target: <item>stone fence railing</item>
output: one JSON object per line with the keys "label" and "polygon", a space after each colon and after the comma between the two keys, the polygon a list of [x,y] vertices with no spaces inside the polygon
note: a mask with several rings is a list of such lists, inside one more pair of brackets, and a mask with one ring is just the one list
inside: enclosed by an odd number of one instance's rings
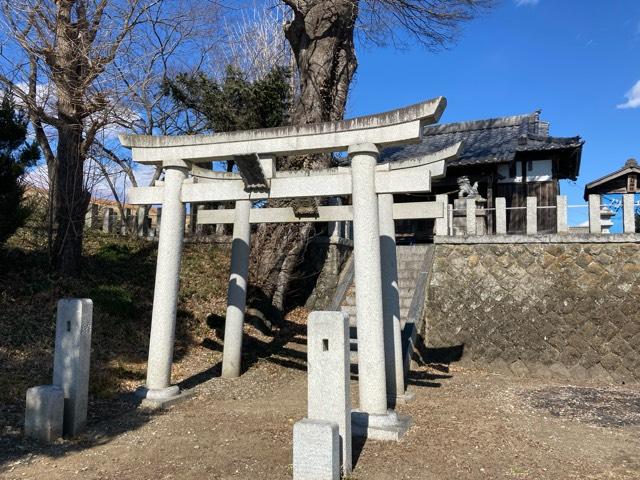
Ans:
{"label": "stone fence railing", "polygon": [[[576,205],[569,205],[566,196],[557,196],[556,205],[546,206],[539,206],[536,197],[526,197],[526,206],[507,207],[506,199],[501,197],[495,198],[495,208],[485,208],[477,202],[478,198],[465,198],[466,202],[456,201],[456,206],[449,204],[448,213],[448,221],[445,229],[450,236],[495,234],[504,235],[513,233],[531,235],[542,233],[556,233],[560,234],[581,233],[610,233],[610,229],[613,224],[611,218],[616,214],[609,206],[602,203],[601,195],[590,195],[588,204]],[[640,202],[635,203],[634,194],[625,194],[622,201],[623,223],[623,233],[636,233],[636,213],[640,206]],[[569,208],[588,208],[588,222],[578,227],[570,227],[568,219]],[[546,231],[539,231],[539,215],[545,215],[550,209],[554,210],[554,224]],[[522,229],[515,229],[508,221],[508,213],[515,211],[524,212]],[[493,228],[488,228],[488,215],[492,215]],[[436,228],[436,235],[445,233]]]}

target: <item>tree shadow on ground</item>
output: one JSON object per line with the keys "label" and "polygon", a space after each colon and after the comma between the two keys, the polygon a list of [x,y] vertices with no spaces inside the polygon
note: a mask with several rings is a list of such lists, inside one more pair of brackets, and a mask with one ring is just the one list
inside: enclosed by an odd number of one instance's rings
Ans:
{"label": "tree shadow on ground", "polygon": [[[0,345],[0,426],[0,471],[10,463],[35,453],[54,457],[102,444],[127,431],[138,429],[155,414],[136,410],[140,400],[131,393],[120,393],[143,382],[145,377],[154,286],[156,245],[152,243],[91,233],[87,238],[82,273],[77,279],[62,279],[50,270],[46,253],[42,250],[0,249],[0,265],[3,271],[0,288],[5,293],[0,299],[0,329],[3,333]],[[52,383],[52,374],[57,300],[65,297],[90,298],[94,301],[89,402],[87,431],[81,437],[50,446],[41,445],[22,438],[22,426],[24,419],[24,394],[30,386]],[[193,332],[194,316],[188,309],[179,308],[174,361],[180,360],[195,342]]]}
{"label": "tree shadow on ground", "polygon": [[[248,316],[246,321],[260,333],[255,335],[246,332],[243,336],[242,355],[242,372],[244,373],[260,360],[265,361],[306,372],[306,352],[296,350],[285,345],[292,343],[306,346],[306,324],[296,323],[285,319],[280,322],[279,328],[271,330],[266,330],[261,322]],[[201,345],[213,351],[223,351],[224,329],[225,317],[212,314],[207,319],[207,324],[215,333],[216,338],[206,338]]]}
{"label": "tree shadow on ground", "polygon": [[[460,360],[464,352],[464,345],[437,348],[427,347],[423,335],[418,335],[415,343],[415,347],[412,353],[412,359],[420,366],[428,367],[430,371],[410,371],[407,380],[407,384],[416,386],[437,388],[441,386],[441,383],[433,381],[452,378],[450,371],[449,365]],[[440,373],[433,373],[432,370],[434,370]]]}
{"label": "tree shadow on ground", "polygon": [[356,467],[365,445],[367,440],[366,437],[354,436],[352,438],[352,468]]}
{"label": "tree shadow on ground", "polygon": [[132,393],[127,393],[110,400],[93,400],[89,402],[89,412],[86,431],[76,438],[60,440],[53,445],[45,445],[23,437],[22,430],[18,423],[23,417],[23,410],[15,405],[3,409],[2,415],[5,419],[14,420],[11,425],[6,425],[0,435],[0,472],[9,470],[13,462],[24,461],[34,455],[41,455],[53,458],[58,458],[71,453],[106,444],[123,433],[136,430],[158,415],[163,415],[162,411],[141,410],[136,408],[141,400]]}

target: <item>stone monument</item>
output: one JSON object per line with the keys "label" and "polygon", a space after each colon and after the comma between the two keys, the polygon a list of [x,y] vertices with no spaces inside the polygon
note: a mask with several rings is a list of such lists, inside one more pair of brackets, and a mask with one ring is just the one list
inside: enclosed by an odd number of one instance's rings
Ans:
{"label": "stone monument", "polygon": [[63,299],[58,302],[54,362],[53,385],[61,388],[64,394],[64,435],[75,436],[83,430],[86,422],[87,412],[89,377],[93,302],[89,299]]}

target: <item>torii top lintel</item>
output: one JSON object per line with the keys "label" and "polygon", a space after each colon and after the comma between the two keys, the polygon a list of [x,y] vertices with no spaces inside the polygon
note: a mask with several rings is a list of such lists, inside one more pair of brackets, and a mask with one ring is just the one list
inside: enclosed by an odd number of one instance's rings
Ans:
{"label": "torii top lintel", "polygon": [[446,107],[446,100],[443,96],[410,106],[382,113],[340,121],[305,125],[201,135],[163,136],[135,135],[119,135],[122,145],[132,149],[134,161],[145,164],[161,164],[165,162],[182,161],[197,163],[229,159],[235,156],[252,154],[263,155],[287,155],[334,152],[347,150],[350,145],[366,143],[372,143],[380,147],[419,142],[422,135],[423,126],[438,121]]}

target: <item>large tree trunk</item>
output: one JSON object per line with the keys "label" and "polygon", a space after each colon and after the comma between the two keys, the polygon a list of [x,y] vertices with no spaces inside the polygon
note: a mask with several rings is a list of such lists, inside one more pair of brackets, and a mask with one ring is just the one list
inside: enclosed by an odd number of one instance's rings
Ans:
{"label": "large tree trunk", "polygon": [[66,125],[58,128],[59,136],[57,151],[57,169],[56,173],[57,185],[55,192],[55,201],[56,227],[53,249],[55,265],[61,274],[67,276],[79,274],[82,249],[82,243],[85,215],[90,199],[90,195],[85,189],[83,171],[84,160],[80,150],[82,146],[82,127],[78,125]]}
{"label": "large tree trunk", "polygon": [[54,200],[55,224],[56,229],[53,244],[53,261],[59,272],[65,276],[77,275],[80,270],[85,215],[90,199],[90,194],[84,188],[84,162],[86,155],[83,136],[86,107],[83,93],[87,87],[84,83],[87,77],[89,59],[83,54],[87,23],[72,20],[72,10],[83,19],[85,13],[82,4],[75,6],[73,1],[67,0],[59,3],[56,30],[56,47],[51,63],[57,67],[51,73],[56,86],[58,119],[57,123],[58,139],[54,178],[55,182]]}
{"label": "large tree trunk", "polygon": [[[294,109],[292,119],[294,124],[306,124],[343,119],[350,84],[357,67],[354,45],[354,28],[358,5],[356,0],[298,0],[294,2],[285,2],[293,9],[294,19],[285,26],[285,33],[293,51],[300,79],[300,90]],[[279,321],[286,305],[286,293],[293,279],[306,245],[314,230],[310,224],[265,224],[260,226],[254,237],[250,267],[250,281],[249,300],[252,307],[260,311],[265,319]],[[331,164],[330,155],[311,155],[278,159],[278,169],[310,169],[325,168]],[[270,202],[272,206],[293,205],[292,201]]]}

